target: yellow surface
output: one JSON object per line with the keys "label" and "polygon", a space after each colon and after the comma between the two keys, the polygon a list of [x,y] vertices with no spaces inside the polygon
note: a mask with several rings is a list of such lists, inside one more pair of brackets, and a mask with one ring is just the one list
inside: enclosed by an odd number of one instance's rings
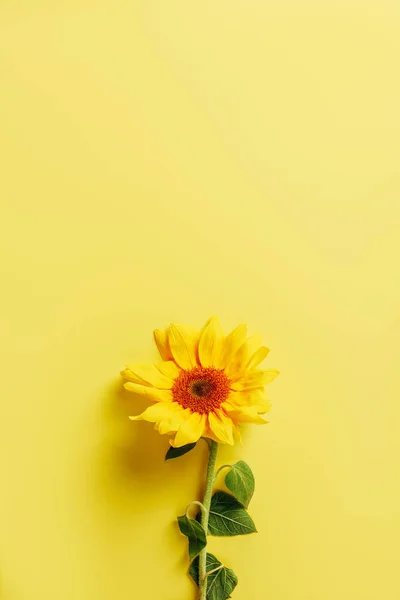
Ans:
{"label": "yellow surface", "polygon": [[283,372],[270,391],[274,405],[270,425],[251,429],[243,447],[222,452],[221,460],[247,459],[257,476],[257,491],[250,508],[260,534],[241,538],[212,540],[209,547],[240,576],[234,600],[397,600],[400,596],[398,571],[400,523],[399,349],[400,89],[398,76],[400,9],[398,0],[271,2],[260,0],[96,0],[2,0],[0,11],[1,246],[2,262],[2,472],[0,561],[2,600],[193,600],[195,591],[186,575],[186,544],[172,521],[199,492],[199,467],[204,468],[204,447],[177,462],[162,462],[168,439],[153,432],[151,425],[127,421],[127,414],[138,411],[131,396],[121,392],[117,373],[126,361],[152,361],[156,355],[150,331],[172,320],[198,325],[217,312],[227,329],[244,320],[273,348],[267,364]]}

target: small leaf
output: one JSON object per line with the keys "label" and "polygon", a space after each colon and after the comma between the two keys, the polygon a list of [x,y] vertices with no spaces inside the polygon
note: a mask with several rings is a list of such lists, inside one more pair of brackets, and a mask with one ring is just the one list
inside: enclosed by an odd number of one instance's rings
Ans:
{"label": "small leaf", "polygon": [[232,465],[230,470],[225,477],[225,483],[227,487],[241,504],[247,508],[253,495],[255,486],[255,482],[253,474],[248,464],[244,461],[240,461],[233,465]]}
{"label": "small leaf", "polygon": [[185,515],[177,518],[180,530],[182,534],[188,537],[189,543],[189,556],[191,560],[196,557],[207,544],[205,531],[202,525],[195,520],[191,519]]}
{"label": "small leaf", "polygon": [[[238,582],[237,577],[232,569],[222,566],[222,564],[214,555],[207,553],[206,568],[206,572],[208,573],[221,566],[221,568],[207,576],[207,591],[206,596],[207,600],[227,600],[232,592],[235,588]],[[189,573],[197,585],[199,585],[199,558],[197,557],[192,563],[189,570]]]}
{"label": "small leaf", "polygon": [[192,450],[196,445],[197,441],[177,448],[170,447],[165,457],[165,460],[168,460],[180,457]]}
{"label": "small leaf", "polygon": [[212,498],[211,503],[209,517],[209,534],[216,536],[231,536],[249,534],[257,531],[254,523],[250,516],[240,503],[232,496],[224,492],[216,492]]}

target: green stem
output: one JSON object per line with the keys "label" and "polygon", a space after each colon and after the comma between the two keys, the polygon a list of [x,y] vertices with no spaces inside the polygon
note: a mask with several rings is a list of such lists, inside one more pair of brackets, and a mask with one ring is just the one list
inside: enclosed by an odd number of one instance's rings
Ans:
{"label": "green stem", "polygon": [[[218,443],[210,439],[209,452],[209,456],[206,479],[206,485],[204,497],[202,504],[205,510],[202,513],[202,518],[201,522],[207,537],[210,505],[215,478],[215,468],[218,450]],[[206,600],[207,582],[206,564],[207,550],[205,547],[200,554],[199,561],[199,600]]]}

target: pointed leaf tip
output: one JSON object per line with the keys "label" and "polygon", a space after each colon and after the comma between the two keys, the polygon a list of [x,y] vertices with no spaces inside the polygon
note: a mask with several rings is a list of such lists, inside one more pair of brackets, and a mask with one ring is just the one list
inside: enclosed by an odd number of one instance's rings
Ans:
{"label": "pointed leaf tip", "polygon": [[170,447],[166,454],[165,459],[165,461],[172,459],[177,458],[184,455],[190,451],[196,446],[197,442],[193,443],[187,444],[178,448]]}
{"label": "pointed leaf tip", "polygon": [[189,518],[185,515],[184,515],[177,518],[179,527],[182,534],[188,537],[189,545],[189,556],[191,560],[195,558],[203,549],[207,545],[206,535],[203,526],[195,520]]}

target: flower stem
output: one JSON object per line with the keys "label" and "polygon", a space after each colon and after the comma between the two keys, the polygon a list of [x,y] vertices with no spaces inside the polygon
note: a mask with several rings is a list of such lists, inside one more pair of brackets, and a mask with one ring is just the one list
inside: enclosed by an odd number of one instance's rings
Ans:
{"label": "flower stem", "polygon": [[[205,510],[202,513],[202,518],[201,522],[207,537],[208,527],[209,513],[212,493],[215,480],[215,467],[218,450],[218,443],[210,439],[209,450],[209,456],[206,479],[206,485],[204,497],[202,504]],[[207,554],[207,550],[205,547],[200,554],[199,561],[199,600],[206,600],[207,582],[206,562]]]}

